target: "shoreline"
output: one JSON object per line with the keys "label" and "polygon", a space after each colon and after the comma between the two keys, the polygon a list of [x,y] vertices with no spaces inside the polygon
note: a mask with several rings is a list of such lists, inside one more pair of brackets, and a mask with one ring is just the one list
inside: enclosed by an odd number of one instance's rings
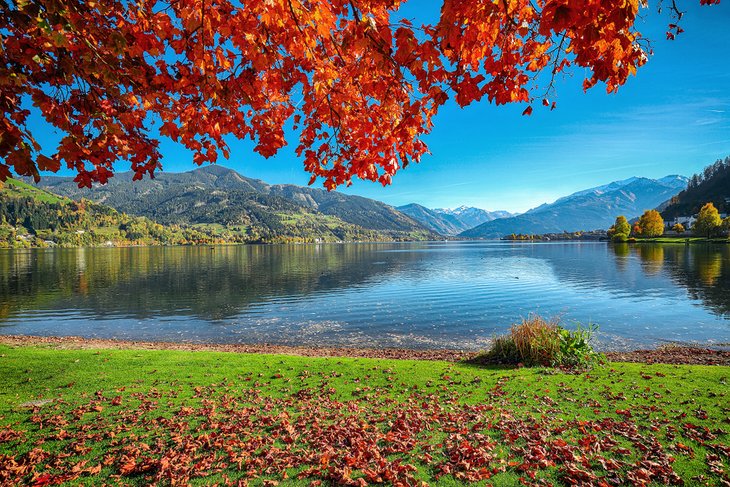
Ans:
{"label": "shoreline", "polygon": [[160,244],[86,245],[73,246],[59,245],[16,247],[0,246],[0,250],[8,250],[91,249],[120,249],[143,248],[184,248],[240,246],[310,245],[334,245],[357,244],[388,244],[450,242],[498,242],[514,244],[594,243],[599,244],[668,244],[672,245],[679,244],[685,245],[694,244],[730,245],[730,238],[719,238],[707,239],[699,237],[679,238],[666,238],[662,237],[656,238],[637,239],[624,242],[613,242],[609,239],[605,238],[598,239],[594,238],[554,239],[526,239],[486,238],[458,239],[446,236],[445,239],[381,240],[363,240],[320,242],[299,242],[295,241],[283,242],[219,242],[180,244]]}
{"label": "shoreline", "polygon": [[[456,362],[474,357],[478,352],[451,349],[361,348],[292,346],[265,344],[224,344],[135,341],[130,340],[85,338],[76,336],[61,337],[57,336],[0,335],[0,344],[13,347],[32,346],[49,346],[58,349],[80,350],[111,349],[144,350],[167,350],[196,352],[203,351],[245,354],[272,354],[324,358],[335,358],[339,357],[399,360],[419,360]],[[682,365],[715,365],[730,366],[730,350],[716,350],[698,347],[669,345],[656,348],[623,352],[604,352],[610,362],[656,363]]]}

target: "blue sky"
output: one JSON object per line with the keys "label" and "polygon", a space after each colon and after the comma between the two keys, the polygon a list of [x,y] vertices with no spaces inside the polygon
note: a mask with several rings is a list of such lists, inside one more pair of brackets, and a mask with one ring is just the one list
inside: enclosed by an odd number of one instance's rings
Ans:
{"label": "blue sky", "polygon": [[[649,9],[642,9],[643,20],[638,22],[638,29],[653,41],[654,57],[615,94],[609,96],[601,85],[584,94],[581,87],[584,73],[574,71],[573,76],[559,80],[557,87],[557,110],[551,111],[537,107],[531,117],[520,116],[524,106],[494,106],[485,101],[463,109],[450,102],[435,120],[435,128],[426,140],[433,154],[397,173],[390,187],[383,188],[377,183],[357,181],[343,192],[378,199],[395,206],[415,202],[431,207],[474,206],[490,210],[524,211],[578,190],[633,176],[660,177],[670,174],[690,175],[718,159],[730,154],[730,1],[711,7],[699,7],[699,0],[683,0],[679,6],[688,11],[681,24],[686,31],[674,41],[665,40],[666,25],[670,22],[668,14],[657,14],[654,1]],[[231,141],[231,159],[220,161],[223,166],[234,168],[246,176],[274,183],[308,184],[309,176],[292,150],[297,140],[291,138],[290,145],[268,161],[254,153],[250,142]],[[164,171],[186,171],[194,168],[191,154],[169,140],[162,141]],[[404,13],[415,18],[422,12],[438,13],[438,1],[412,0]],[[40,134],[39,139],[51,140],[53,136]],[[121,163],[117,170],[128,169]]]}

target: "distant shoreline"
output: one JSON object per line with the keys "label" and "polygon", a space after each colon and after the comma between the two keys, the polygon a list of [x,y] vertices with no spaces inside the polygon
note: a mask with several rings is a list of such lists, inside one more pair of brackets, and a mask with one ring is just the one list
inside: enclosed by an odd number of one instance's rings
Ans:
{"label": "distant shoreline", "polygon": [[571,238],[553,238],[549,236],[541,235],[536,235],[532,236],[523,236],[526,238],[512,238],[504,237],[498,240],[513,243],[539,243],[572,242],[599,242],[615,244],[640,244],[644,243],[691,244],[730,244],[730,238],[722,237],[717,237],[708,239],[704,237],[666,237],[644,238],[631,238],[624,242],[613,242],[607,237],[596,238],[592,236],[584,238],[579,237]]}
{"label": "distant shoreline", "polygon": [[52,249],[79,249],[83,248],[98,249],[150,248],[190,248],[240,246],[251,246],[258,245],[262,246],[293,245],[301,246],[308,245],[333,245],[356,244],[377,244],[400,243],[414,243],[441,242],[444,240],[361,240],[359,241],[315,242],[224,242],[192,244],[136,244],[114,245],[94,245],[66,246],[60,245],[17,247],[0,247],[0,250],[22,250],[41,249],[45,250]]}
{"label": "distant shoreline", "polygon": [[8,247],[0,247],[0,251],[8,250],[61,249],[117,249],[140,248],[199,248],[208,247],[212,249],[220,247],[239,246],[271,246],[292,245],[301,246],[324,245],[377,244],[435,243],[450,242],[496,242],[507,243],[530,244],[581,243],[628,244],[713,244],[725,245],[730,244],[730,238],[714,238],[709,240],[703,237],[671,238],[660,237],[649,239],[635,239],[624,242],[613,242],[606,238],[602,239],[590,238],[558,239],[541,239],[537,238],[513,239],[505,238],[483,239],[458,239],[450,238],[442,240],[372,240],[326,242],[228,242],[196,244],[140,244],[118,245],[48,246]]}
{"label": "distant shoreline", "polygon": [[[37,346],[61,349],[124,349],[223,352],[232,353],[286,355],[325,358],[345,357],[396,360],[419,360],[455,362],[468,359],[479,352],[448,349],[363,348],[298,346],[290,346],[266,344],[217,344],[137,341],[113,339],[91,339],[75,336],[60,337],[56,336],[0,335],[0,344],[16,347]],[[699,347],[671,345],[656,348],[626,352],[605,352],[606,357],[613,362],[654,363],[698,365],[715,365],[730,366],[730,350],[716,350]]]}

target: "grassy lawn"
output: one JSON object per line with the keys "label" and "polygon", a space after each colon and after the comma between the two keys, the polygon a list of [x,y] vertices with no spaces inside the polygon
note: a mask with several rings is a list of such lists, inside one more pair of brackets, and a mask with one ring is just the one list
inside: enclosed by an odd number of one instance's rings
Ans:
{"label": "grassy lawn", "polygon": [[110,226],[100,226],[93,229],[97,235],[106,236],[108,237],[113,235],[117,237],[120,233],[119,227]]}
{"label": "grassy lawn", "polygon": [[679,236],[675,237],[666,237],[647,238],[636,238],[637,243],[647,242],[645,243],[676,243],[680,244],[691,243],[730,243],[730,238],[724,237],[716,237],[709,239],[702,237],[683,237]]}
{"label": "grassy lawn", "polygon": [[310,485],[383,483],[398,485],[460,485],[473,481],[491,485],[669,485],[722,485],[729,480],[730,367],[610,364],[585,374],[565,374],[546,369],[498,369],[442,362],[231,354],[213,352],[78,350],[27,347],[13,348],[2,345],[0,357],[0,485],[18,483],[37,484],[205,484],[247,481],[253,485]]}

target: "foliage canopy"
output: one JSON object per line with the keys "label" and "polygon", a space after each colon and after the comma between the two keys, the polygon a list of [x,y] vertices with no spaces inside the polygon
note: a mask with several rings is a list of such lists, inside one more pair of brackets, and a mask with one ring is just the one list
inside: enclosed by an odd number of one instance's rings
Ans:
{"label": "foliage canopy", "polygon": [[626,241],[626,240],[631,232],[631,227],[625,216],[621,215],[616,218],[614,225],[607,232],[609,237],[616,241]]}
{"label": "foliage canopy", "polygon": [[[157,132],[191,149],[196,164],[230,156],[225,136],[252,139],[259,154],[270,157],[286,144],[284,127],[291,121],[299,137],[296,151],[314,181],[320,176],[329,190],[358,178],[389,184],[396,171],[429,151],[423,141],[439,108],[451,98],[462,107],[486,97],[495,104],[526,102],[525,114],[531,114],[533,101],[554,108],[550,98],[555,76],[572,67],[585,74],[584,89],[603,82],[608,92],[615,92],[648,58],[650,47],[634,26],[639,10],[639,0],[551,0],[536,3],[526,0],[496,2],[444,0],[436,25],[417,26],[398,16],[402,0],[257,0],[243,4],[229,0],[113,1],[2,0],[0,10],[4,22],[0,55],[0,181],[14,173],[38,179],[40,170],[57,171],[63,163],[77,172],[76,182],[82,187],[111,178],[115,160],[128,160],[138,180],[162,167]],[[63,135],[54,154],[45,155],[31,132],[29,104]],[[540,73],[549,80],[546,86],[537,86]],[[675,24],[670,24],[670,37],[682,30]]]}
{"label": "foliage canopy", "polygon": [[711,202],[705,204],[701,209],[695,222],[693,228],[694,232],[699,235],[705,235],[709,238],[719,230],[722,224],[722,220],[716,207]]}
{"label": "foliage canopy", "polygon": [[664,221],[657,210],[646,210],[641,216],[638,221],[638,225],[640,230],[640,235],[647,237],[656,237],[661,236],[664,232]]}

